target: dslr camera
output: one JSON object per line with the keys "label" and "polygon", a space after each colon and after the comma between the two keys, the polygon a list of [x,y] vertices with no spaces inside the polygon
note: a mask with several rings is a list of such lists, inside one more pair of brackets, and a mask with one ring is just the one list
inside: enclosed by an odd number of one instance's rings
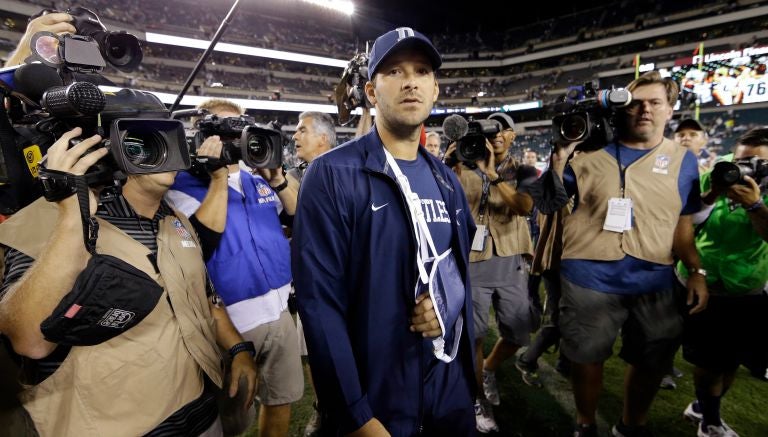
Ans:
{"label": "dslr camera", "polygon": [[225,165],[234,164],[242,160],[250,168],[277,168],[282,165],[283,139],[281,128],[277,122],[271,122],[266,125],[256,124],[254,119],[248,116],[230,117],[219,117],[212,114],[208,114],[197,120],[194,124],[198,131],[190,142],[190,154],[195,158],[197,150],[206,138],[215,135],[220,136],[223,143],[220,164]]}
{"label": "dslr camera", "polygon": [[553,134],[553,139],[556,144],[565,144],[575,142],[582,142],[576,149],[584,151],[598,150],[614,140],[614,133],[616,110],[628,106],[631,102],[631,93],[625,89],[595,89],[594,83],[588,82],[581,86],[571,87],[565,95],[560,97],[555,105],[555,111],[561,113],[552,120]]}
{"label": "dslr camera", "polygon": [[729,187],[735,184],[741,184],[746,185],[745,176],[749,176],[753,179],[762,187],[765,185],[764,180],[768,175],[768,159],[764,159],[754,156],[754,157],[736,160],[732,162],[721,161],[715,164],[711,175],[712,183],[722,187]]}

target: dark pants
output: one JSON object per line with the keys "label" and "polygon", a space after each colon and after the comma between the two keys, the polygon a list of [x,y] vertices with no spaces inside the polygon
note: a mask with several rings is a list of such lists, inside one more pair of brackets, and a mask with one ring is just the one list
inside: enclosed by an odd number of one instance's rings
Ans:
{"label": "dark pants", "polygon": [[545,351],[559,342],[561,336],[559,326],[559,303],[561,295],[561,291],[560,278],[558,273],[553,273],[550,269],[543,272],[541,276],[544,281],[546,289],[546,301],[544,311],[543,323],[538,333],[527,349],[519,359],[527,366],[532,369],[538,368],[537,361]]}

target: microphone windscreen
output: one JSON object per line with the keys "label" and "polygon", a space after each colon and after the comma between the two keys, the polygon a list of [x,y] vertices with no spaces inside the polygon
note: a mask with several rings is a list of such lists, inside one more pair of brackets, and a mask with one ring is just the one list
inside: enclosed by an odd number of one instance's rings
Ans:
{"label": "microphone windscreen", "polygon": [[63,82],[56,69],[40,63],[33,63],[20,66],[14,73],[15,91],[26,96],[32,101],[39,102],[44,92],[50,88],[57,86],[62,86]]}
{"label": "microphone windscreen", "polygon": [[104,94],[96,85],[89,82],[75,82],[65,87],[61,86],[52,88],[45,92],[41,99],[41,104],[43,108],[53,116],[64,117],[87,116],[93,116],[99,113],[104,109],[106,102],[106,98]]}
{"label": "microphone windscreen", "polygon": [[458,114],[447,116],[442,125],[444,135],[451,141],[456,141],[465,136],[468,131],[468,121]]}

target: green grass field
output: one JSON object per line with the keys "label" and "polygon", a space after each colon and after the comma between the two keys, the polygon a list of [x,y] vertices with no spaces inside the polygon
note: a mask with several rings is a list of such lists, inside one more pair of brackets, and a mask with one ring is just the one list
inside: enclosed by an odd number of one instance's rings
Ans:
{"label": "green grass field", "polygon": [[[573,420],[573,402],[568,382],[553,370],[556,354],[545,354],[540,362],[542,366],[541,373],[545,385],[545,389],[536,389],[522,383],[520,375],[511,361],[505,363],[497,373],[502,404],[494,410],[501,432],[492,435],[516,437],[563,437],[571,435]],[[742,368],[732,389],[722,401],[722,417],[742,437],[768,437],[768,383],[753,378]],[[696,436],[695,427],[682,419],[682,411],[693,398],[692,367],[677,354],[676,367],[684,372],[684,376],[676,380],[678,386],[676,390],[660,390],[652,407],[651,416],[651,426],[656,436],[661,437]],[[601,435],[610,436],[610,428],[620,416],[622,408],[624,362],[614,356],[605,365],[604,390],[601,399],[598,413],[607,425],[600,429]],[[312,412],[312,393],[307,385],[304,398],[293,407],[290,436],[302,436],[303,430]],[[497,332],[493,331],[485,343],[485,352],[489,352],[496,339]],[[259,434],[255,427],[243,435],[253,437]]]}

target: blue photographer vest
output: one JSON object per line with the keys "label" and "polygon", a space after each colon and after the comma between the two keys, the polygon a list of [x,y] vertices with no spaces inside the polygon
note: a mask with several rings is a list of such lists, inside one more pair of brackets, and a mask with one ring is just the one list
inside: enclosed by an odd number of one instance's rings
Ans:
{"label": "blue photographer vest", "polygon": [[[271,289],[277,289],[291,281],[290,254],[289,243],[283,233],[276,207],[278,200],[277,195],[263,179],[255,177],[241,170],[240,175],[244,196],[229,187],[226,226],[220,244],[207,264],[214,286],[227,306],[263,295]],[[179,172],[172,189],[181,191],[202,202],[208,189],[208,184],[186,172]]]}

